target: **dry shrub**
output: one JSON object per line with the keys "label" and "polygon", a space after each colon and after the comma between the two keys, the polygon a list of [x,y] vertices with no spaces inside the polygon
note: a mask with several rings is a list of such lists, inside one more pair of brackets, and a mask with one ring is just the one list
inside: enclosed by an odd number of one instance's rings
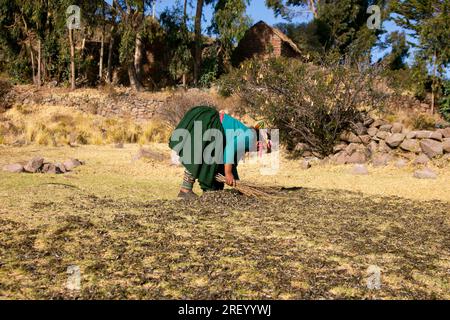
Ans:
{"label": "dry shrub", "polygon": [[292,59],[278,58],[265,61],[258,59],[249,60],[238,69],[234,70],[219,81],[221,92],[225,95],[238,94],[246,105],[240,110],[242,114],[248,113],[255,118],[264,118],[275,128],[280,129],[280,140],[287,146],[288,150],[294,150],[299,143],[305,144],[318,156],[326,156],[332,153],[335,144],[342,132],[353,129],[355,123],[363,120],[366,114],[379,106],[384,95],[376,89],[376,72],[368,65],[356,66],[339,63],[331,65],[316,66]]}
{"label": "dry shrub", "polygon": [[413,129],[422,130],[428,130],[435,129],[436,125],[436,121],[435,117],[429,114],[425,113],[421,113],[413,112],[407,121],[407,125]]}
{"label": "dry shrub", "polygon": [[166,123],[160,120],[155,119],[155,120],[150,121],[145,125],[143,130],[143,134],[140,141],[141,144],[155,142],[168,142],[171,134],[172,128]]}
{"label": "dry shrub", "polygon": [[166,104],[158,112],[158,118],[169,125],[169,127],[174,128],[189,110],[198,106],[209,106],[219,110],[223,110],[228,113],[232,114],[239,108],[242,103],[240,98],[238,95],[234,95],[227,97],[222,96],[217,92],[215,88],[211,88],[206,91],[194,88],[187,90],[180,89],[172,93],[166,100]]}
{"label": "dry shrub", "polygon": [[2,80],[0,78],[0,112],[2,112],[6,110],[11,107],[11,106],[7,99],[6,98],[7,94],[11,91],[12,87],[12,86],[8,81]]}
{"label": "dry shrub", "polygon": [[166,104],[160,111],[159,118],[163,121],[168,123],[171,127],[175,127],[180,121],[183,117],[187,111],[197,106],[209,106],[217,108],[217,99],[211,94],[198,89],[191,89],[189,90],[181,90],[177,91],[173,94],[167,99]]}

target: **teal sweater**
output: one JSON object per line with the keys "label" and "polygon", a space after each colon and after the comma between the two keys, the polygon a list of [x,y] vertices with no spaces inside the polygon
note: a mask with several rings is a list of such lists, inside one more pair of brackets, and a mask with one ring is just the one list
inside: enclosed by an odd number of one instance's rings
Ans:
{"label": "teal sweater", "polygon": [[245,152],[252,151],[256,146],[256,136],[255,132],[236,119],[224,113],[222,122],[222,126],[225,132],[226,141],[226,145],[224,151],[224,164],[233,164],[237,165],[239,161],[243,158]]}

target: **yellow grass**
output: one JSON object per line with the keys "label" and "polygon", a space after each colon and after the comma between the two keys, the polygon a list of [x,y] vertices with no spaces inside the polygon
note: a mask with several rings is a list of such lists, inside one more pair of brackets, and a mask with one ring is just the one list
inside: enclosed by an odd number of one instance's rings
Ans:
{"label": "yellow grass", "polygon": [[4,125],[0,125],[0,144],[12,144],[18,142],[48,146],[60,146],[70,144],[89,144],[98,145],[110,143],[137,143],[144,144],[150,142],[160,142],[167,141],[171,129],[161,121],[156,119],[146,122],[138,123],[131,119],[123,118],[106,118],[96,115],[83,113],[66,107],[58,106],[24,106],[18,105],[5,113],[2,117],[4,122],[14,126],[14,131],[2,129]]}

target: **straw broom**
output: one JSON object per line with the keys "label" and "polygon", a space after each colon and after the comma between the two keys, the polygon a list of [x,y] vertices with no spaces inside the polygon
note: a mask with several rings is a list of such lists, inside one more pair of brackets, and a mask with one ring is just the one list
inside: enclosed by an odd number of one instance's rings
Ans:
{"label": "straw broom", "polygon": [[[233,188],[237,190],[243,194],[250,197],[265,198],[272,198],[276,197],[268,192],[272,192],[276,190],[273,188],[267,188],[260,187],[247,183],[240,181],[236,181],[236,185]],[[216,180],[221,183],[226,183],[226,179],[225,178],[222,174],[218,174],[217,176],[216,174]],[[262,190],[266,189],[266,191]]]}

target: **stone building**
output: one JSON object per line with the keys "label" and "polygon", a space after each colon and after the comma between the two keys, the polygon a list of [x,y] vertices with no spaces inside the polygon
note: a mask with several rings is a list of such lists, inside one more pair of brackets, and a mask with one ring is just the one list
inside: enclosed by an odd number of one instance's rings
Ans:
{"label": "stone building", "polygon": [[251,58],[256,55],[261,56],[266,59],[270,57],[278,57],[282,56],[285,57],[300,58],[302,55],[300,50],[293,41],[278,29],[270,26],[263,21],[260,21],[247,30],[244,36],[239,43],[232,56],[232,61],[234,66],[237,66],[245,60]]}

